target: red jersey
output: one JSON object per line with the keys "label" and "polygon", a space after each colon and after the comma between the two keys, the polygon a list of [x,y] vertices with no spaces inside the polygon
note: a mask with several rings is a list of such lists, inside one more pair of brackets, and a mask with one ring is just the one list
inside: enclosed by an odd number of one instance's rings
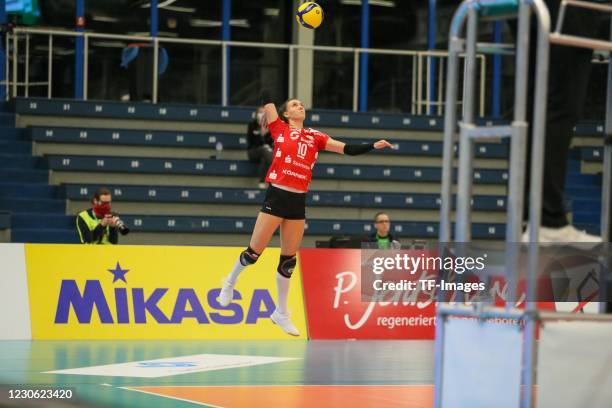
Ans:
{"label": "red jersey", "polygon": [[306,192],[312,177],[312,171],[318,156],[318,151],[325,149],[329,136],[312,128],[302,129],[290,128],[288,124],[279,118],[268,126],[274,142],[273,161],[269,168],[266,179],[267,182],[284,186]]}

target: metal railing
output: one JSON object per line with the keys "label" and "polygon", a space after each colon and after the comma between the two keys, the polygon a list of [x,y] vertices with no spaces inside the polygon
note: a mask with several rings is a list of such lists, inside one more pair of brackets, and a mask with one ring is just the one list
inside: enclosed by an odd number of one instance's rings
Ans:
{"label": "metal railing", "polygon": [[[151,43],[153,50],[153,64],[152,103],[158,103],[159,85],[158,70],[160,44],[181,44],[199,46],[214,46],[221,47],[222,97],[221,104],[226,107],[229,103],[228,78],[228,48],[235,47],[288,50],[288,95],[295,95],[295,81],[296,51],[305,50],[317,52],[353,53],[353,70],[352,109],[358,111],[360,54],[412,57],[412,68],[410,113],[415,115],[427,113],[434,109],[436,114],[442,115],[444,111],[444,65],[449,53],[445,51],[424,51],[322,46],[290,44],[188,39],[66,31],[18,27],[6,35],[5,49],[7,50],[6,69],[6,79],[0,82],[6,86],[6,97],[29,96],[30,87],[47,85],[47,97],[52,98],[53,72],[53,56],[54,38],[59,37],[77,38],[81,36],[84,40],[83,100],[88,100],[88,86],[89,48],[91,39],[101,39]],[[31,36],[48,36],[47,51],[48,64],[47,81],[29,82],[30,40]],[[479,115],[484,117],[486,90],[485,84],[486,74],[486,57],[479,53],[480,76]],[[433,79],[437,85],[437,93],[432,88],[432,65],[439,62],[438,76]],[[25,73],[19,74],[19,62],[23,55]],[[19,43],[25,38],[25,51],[20,50]],[[20,76],[25,78],[20,82]]]}

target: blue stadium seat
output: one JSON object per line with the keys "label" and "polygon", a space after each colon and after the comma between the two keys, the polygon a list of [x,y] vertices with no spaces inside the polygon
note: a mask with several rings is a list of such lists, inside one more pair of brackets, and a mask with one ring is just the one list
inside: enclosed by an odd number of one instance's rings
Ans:
{"label": "blue stadium seat", "polygon": [[60,198],[61,188],[57,186],[39,183],[30,184],[6,182],[0,182],[0,198],[15,197],[35,199],[41,198]]}
{"label": "blue stadium seat", "polygon": [[0,169],[28,169],[39,168],[43,165],[43,161],[41,157],[34,157],[30,155],[12,154],[0,154]]}
{"label": "blue stadium seat", "polygon": [[[182,216],[145,216],[126,215],[121,218],[135,231],[221,233],[250,233],[254,226],[255,218],[237,217],[204,217]],[[313,235],[332,235],[341,233],[354,235],[367,234],[373,231],[371,221],[355,220],[333,220],[313,219],[306,222],[305,233]],[[437,238],[438,222],[400,222],[393,223],[393,231],[400,236]],[[492,239],[503,239],[506,225],[490,223],[473,224],[473,238]]]}
{"label": "blue stadium seat", "polygon": [[603,162],[603,147],[584,146],[580,148],[580,158],[585,161],[592,162]]}
{"label": "blue stadium seat", "polygon": [[[144,158],[132,157],[83,156],[71,155],[48,155],[49,169],[56,171],[85,171],[159,174],[179,174],[229,176],[255,176],[257,165],[244,161],[216,160]],[[416,166],[391,166],[334,164],[318,164],[313,171],[314,178],[331,179],[390,181],[439,182],[441,178],[441,171],[440,167]],[[474,169],[474,183],[485,184],[505,184],[508,177],[507,171],[500,169]]]}
{"label": "blue stadium seat", "polygon": [[[4,137],[0,137],[0,151],[4,155],[31,155],[32,151],[32,143],[27,141],[13,140]],[[0,132],[2,131],[0,128]]]}
{"label": "blue stadium seat", "polygon": [[48,170],[38,170],[16,169],[4,169],[0,168],[0,180],[7,181],[25,183],[47,183],[49,178],[49,174]]}
{"label": "blue stadium seat", "polygon": [[76,229],[71,230],[63,229],[48,229],[34,228],[30,229],[12,228],[11,231],[11,242],[32,243],[46,243],[71,244],[80,243],[80,241]]}
{"label": "blue stadium seat", "polygon": [[237,134],[214,132],[149,131],[145,130],[115,129],[70,128],[60,127],[31,127],[30,132],[32,140],[38,142],[50,142],[96,144],[123,145],[179,147],[215,148],[218,142],[222,143],[224,149],[246,149],[247,143],[246,136]]}
{"label": "blue stadium seat", "polygon": [[[234,107],[164,104],[155,104],[136,102],[100,102],[37,98],[15,98],[15,113],[24,115],[69,116],[74,117],[128,119],[161,120],[231,123],[246,123],[253,119],[254,107]],[[315,128],[319,126],[378,129],[432,130],[439,131],[443,129],[443,121],[441,117],[415,116],[404,114],[362,113],[343,111],[309,110],[307,117],[307,125]],[[585,121],[575,127],[576,135],[603,135],[603,126],[601,122]],[[504,121],[486,118],[477,120],[480,125],[496,125],[504,123]]]}
{"label": "blue stadium seat", "polygon": [[[247,144],[246,135],[237,133],[157,131],[122,129],[105,129],[50,127],[31,127],[30,132],[33,141],[41,142],[75,143],[86,144],[125,145],[203,148],[215,149],[217,143],[221,143],[224,149],[246,149]],[[397,145],[398,149],[386,149],[375,153],[379,154],[437,157],[442,157],[442,141],[413,141],[388,139],[392,143]],[[489,158],[506,159],[508,154],[508,143],[481,143],[476,145],[475,156],[479,158]],[[337,137],[333,135],[337,139],[346,143],[364,143],[364,139]]]}
{"label": "blue stadium seat", "polygon": [[0,209],[5,211],[18,212],[56,213],[63,213],[65,210],[65,201],[60,199],[48,199],[38,198],[34,199],[26,198],[0,198]]}
{"label": "blue stadium seat", "polygon": [[[265,191],[254,189],[228,188],[194,187],[159,186],[116,185],[106,186],[110,188],[115,201],[149,202],[156,203],[170,202],[175,203],[208,203],[231,204],[251,204],[258,205],[262,202]],[[373,208],[422,209],[437,210],[439,206],[439,195],[424,193],[383,193],[361,192],[310,191],[307,196],[307,205],[312,206],[355,207]],[[93,184],[66,184],[65,189],[66,199],[88,201],[95,190],[102,186]],[[501,196],[474,196],[474,209],[486,211],[505,211],[505,198]]]}

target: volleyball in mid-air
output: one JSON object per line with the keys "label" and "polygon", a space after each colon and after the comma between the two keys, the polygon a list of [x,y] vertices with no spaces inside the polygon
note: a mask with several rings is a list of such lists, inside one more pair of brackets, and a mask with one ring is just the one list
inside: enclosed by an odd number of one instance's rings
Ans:
{"label": "volleyball in mid-air", "polygon": [[305,2],[299,6],[296,15],[296,19],[302,26],[306,28],[313,29],[319,27],[323,21],[324,15],[323,9],[315,2]]}

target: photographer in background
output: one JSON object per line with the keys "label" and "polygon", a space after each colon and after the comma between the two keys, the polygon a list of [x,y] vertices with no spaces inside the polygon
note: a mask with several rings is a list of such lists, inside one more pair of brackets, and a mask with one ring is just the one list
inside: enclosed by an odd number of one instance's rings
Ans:
{"label": "photographer in background", "polygon": [[117,215],[111,212],[111,203],[112,199],[110,190],[106,188],[99,188],[95,193],[92,199],[92,208],[80,212],[77,216],[76,224],[81,243],[88,244],[118,244],[118,231],[125,235],[130,231],[119,218]]}

